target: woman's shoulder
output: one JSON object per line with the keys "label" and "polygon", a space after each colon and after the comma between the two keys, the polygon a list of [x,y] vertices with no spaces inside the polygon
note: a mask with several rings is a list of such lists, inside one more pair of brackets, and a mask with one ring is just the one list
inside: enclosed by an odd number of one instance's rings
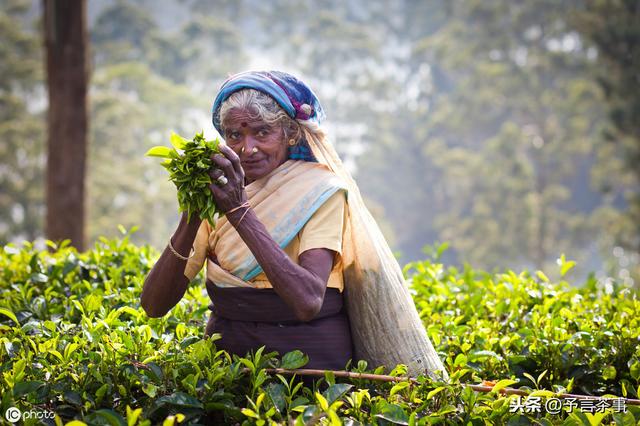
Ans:
{"label": "woman's shoulder", "polygon": [[347,190],[347,183],[341,178],[325,164],[317,162],[304,162],[305,174],[312,175],[312,180],[317,183],[321,183],[338,189]]}

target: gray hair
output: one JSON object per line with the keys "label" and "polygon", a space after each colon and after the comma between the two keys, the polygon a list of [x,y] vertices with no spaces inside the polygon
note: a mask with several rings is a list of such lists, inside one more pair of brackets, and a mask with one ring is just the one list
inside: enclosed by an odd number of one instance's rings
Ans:
{"label": "gray hair", "polygon": [[289,117],[285,110],[280,107],[272,97],[260,91],[253,89],[247,88],[232,93],[222,104],[220,110],[220,122],[224,132],[224,121],[229,111],[236,108],[245,110],[250,114],[250,118],[263,121],[271,126],[280,126],[284,131],[286,139],[294,138],[298,142],[302,135],[299,123],[295,120]]}

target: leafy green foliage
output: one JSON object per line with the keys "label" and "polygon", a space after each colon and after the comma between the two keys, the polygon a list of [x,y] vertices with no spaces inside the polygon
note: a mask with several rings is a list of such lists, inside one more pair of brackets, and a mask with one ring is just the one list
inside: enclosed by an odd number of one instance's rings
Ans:
{"label": "leafy green foliage", "polygon": [[167,159],[162,164],[168,171],[170,175],[169,179],[176,185],[178,192],[178,200],[181,212],[185,210],[188,214],[187,221],[190,221],[192,215],[196,211],[202,219],[206,219],[214,227],[215,217],[218,212],[213,200],[209,186],[212,184],[209,172],[212,165],[211,156],[219,151],[219,140],[206,140],[202,132],[195,135],[192,140],[188,140],[174,133],[170,136],[173,148],[162,146],[156,146],[148,150],[145,155]]}
{"label": "leafy green foliage", "polygon": [[[65,241],[58,245],[48,242],[52,252],[35,250],[32,244],[7,245],[0,252],[0,411],[12,406],[25,410],[56,412],[56,423],[138,425],[163,424],[383,424],[554,424],[583,424],[613,421],[631,425],[640,420],[640,409],[629,405],[626,413],[509,413],[511,398],[498,391],[508,385],[549,397],[553,392],[608,393],[637,398],[640,381],[640,352],[638,348],[640,301],[622,285],[602,290],[592,279],[583,288],[572,288],[566,282],[550,283],[538,274],[506,272],[493,275],[467,268],[461,271],[428,260],[407,265],[415,300],[432,340],[451,373],[451,383],[436,382],[422,376],[414,382],[385,383],[362,379],[345,380],[330,373],[307,386],[297,378],[267,373],[266,367],[303,367],[308,358],[297,350],[287,354],[266,353],[262,347],[242,358],[216,349],[216,337],[202,339],[209,298],[200,286],[188,288],[184,298],[163,318],[147,318],[139,303],[142,282],[159,254],[148,246],[134,246],[125,230],[122,239],[100,239],[92,250],[80,254]],[[492,393],[475,393],[463,383],[479,383],[485,380],[496,380]],[[353,372],[371,372],[362,360],[351,367]],[[391,375],[403,375],[404,367],[399,365]]]}
{"label": "leafy green foliage", "polygon": [[[552,284],[541,270],[534,274],[527,271],[517,274],[511,271],[491,275],[465,267],[462,271],[452,267],[445,269],[442,264],[425,261],[408,264],[404,269],[412,274],[414,299],[432,339],[447,365],[454,370],[469,369],[486,380],[515,379],[519,384],[534,388],[552,389],[557,392],[574,392],[584,394],[625,394],[637,396],[639,382],[630,367],[637,364],[640,368],[640,348],[637,343],[640,336],[640,302],[632,289],[616,283],[610,286],[590,277],[582,288],[574,287],[563,281]],[[559,268],[565,273],[571,263],[563,255],[558,262]]]}

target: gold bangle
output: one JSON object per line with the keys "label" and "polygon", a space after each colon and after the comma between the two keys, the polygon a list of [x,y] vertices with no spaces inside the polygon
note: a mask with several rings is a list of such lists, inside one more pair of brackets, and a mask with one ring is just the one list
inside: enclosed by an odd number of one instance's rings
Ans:
{"label": "gold bangle", "polygon": [[190,254],[188,257],[183,256],[180,254],[173,248],[171,240],[171,236],[169,239],[168,245],[170,249],[176,257],[183,260],[187,260],[191,258],[195,255],[195,250],[193,246],[192,246]]}
{"label": "gold bangle", "polygon": [[239,226],[242,221],[247,213],[248,213],[249,209],[247,207],[247,209],[243,214],[238,222],[236,226]]}
{"label": "gold bangle", "polygon": [[250,206],[249,202],[247,201],[238,206],[226,212],[225,215],[227,215],[236,211],[241,208],[249,208]]}

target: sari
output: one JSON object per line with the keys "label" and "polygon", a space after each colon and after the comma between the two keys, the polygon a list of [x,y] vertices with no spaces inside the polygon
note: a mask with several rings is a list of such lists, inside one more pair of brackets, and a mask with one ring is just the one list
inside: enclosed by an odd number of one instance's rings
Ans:
{"label": "sari", "polygon": [[[364,205],[356,185],[344,168],[330,145],[314,139],[312,134],[306,134],[306,138],[319,162],[288,160],[266,176],[246,186],[249,203],[274,239],[281,247],[285,247],[321,205],[338,190],[347,193],[347,219],[342,241],[342,253],[344,288],[344,304],[337,302],[328,294],[332,314],[349,317],[347,322],[342,316],[335,328],[326,332],[326,347],[337,334],[346,335],[345,324],[349,323],[350,339],[336,339],[343,347],[333,346],[345,357],[349,352],[347,340],[353,341],[353,360],[366,360],[369,368],[383,366],[388,372],[398,364],[405,364],[409,375],[427,374],[435,379],[448,380],[448,375],[428,336],[412,299],[400,268],[377,225]],[[213,301],[212,317],[215,313],[216,295],[222,287],[255,291],[250,281],[262,271],[256,260],[235,230],[224,217],[218,221],[212,245],[219,263],[207,259],[207,289]],[[214,320],[207,325],[208,332],[217,329]],[[316,367],[328,368],[320,362]],[[312,341],[314,334],[307,334]]]}
{"label": "sari", "polygon": [[[219,334],[220,338],[216,342],[217,347],[241,356],[264,345],[266,352],[276,351],[281,355],[294,350],[300,350],[310,358],[306,368],[343,370],[353,355],[353,348],[348,317],[345,310],[342,293],[336,288],[327,288],[321,310],[310,322],[299,321],[290,309],[272,288],[255,288],[251,280],[261,273],[262,269],[235,229],[224,217],[217,224],[209,249],[215,252],[216,261],[208,258],[206,288],[213,303],[209,307],[211,314],[205,330],[205,336]],[[345,190],[345,186],[325,165],[303,161],[289,160],[264,177],[246,186],[249,203],[274,240],[283,250],[308,222],[315,212],[336,192]]]}

